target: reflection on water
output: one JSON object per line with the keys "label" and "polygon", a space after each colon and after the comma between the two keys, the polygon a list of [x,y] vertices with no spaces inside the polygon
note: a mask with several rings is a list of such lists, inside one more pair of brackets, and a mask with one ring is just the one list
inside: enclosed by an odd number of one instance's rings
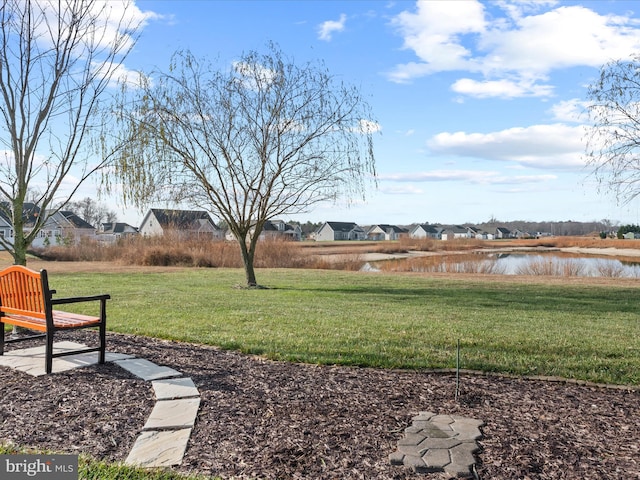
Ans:
{"label": "reflection on water", "polygon": [[568,276],[615,277],[640,278],[640,264],[620,261],[616,259],[587,257],[563,257],[551,254],[542,255],[536,254],[497,254],[495,258],[496,268],[504,274],[519,275],[545,275]]}
{"label": "reflection on water", "polygon": [[408,259],[380,262],[374,267],[368,264],[364,267],[392,271],[459,273],[474,273],[516,275],[549,275],[556,276],[640,278],[640,263],[634,262],[626,262],[611,258],[565,256],[559,253],[534,254],[520,253],[501,253],[495,254],[477,254],[449,255],[407,258]]}

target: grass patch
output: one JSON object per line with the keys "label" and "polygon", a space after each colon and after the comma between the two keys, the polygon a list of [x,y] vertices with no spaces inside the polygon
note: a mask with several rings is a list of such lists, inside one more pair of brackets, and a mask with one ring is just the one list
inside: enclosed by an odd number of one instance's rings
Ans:
{"label": "grass patch", "polygon": [[[206,480],[204,479],[215,480],[210,477],[188,475],[184,475],[164,469],[146,469],[124,465],[120,463],[111,463],[97,460],[86,455],[80,454],[78,458],[78,476],[79,480]],[[4,455],[25,454],[31,454],[36,455],[41,454],[48,455],[53,452],[45,452],[17,446],[10,444],[4,444],[0,443],[0,454]]]}
{"label": "grass patch", "polygon": [[524,283],[425,277],[337,271],[291,269],[261,269],[258,276],[267,289],[238,289],[233,286],[243,282],[243,271],[239,269],[178,269],[170,273],[100,274],[71,273],[52,276],[51,283],[61,297],[106,292],[113,296],[108,308],[110,330],[119,332],[212,345],[287,361],[410,369],[455,367],[455,344],[460,339],[463,368],[528,375],[550,375],[599,382],[640,385],[640,325],[637,299],[640,287],[630,286]]}

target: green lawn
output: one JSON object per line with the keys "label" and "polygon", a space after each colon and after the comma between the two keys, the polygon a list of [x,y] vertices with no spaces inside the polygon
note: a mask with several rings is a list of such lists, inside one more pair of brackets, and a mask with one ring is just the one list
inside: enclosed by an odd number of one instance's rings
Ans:
{"label": "green lawn", "polygon": [[565,284],[491,282],[395,275],[313,270],[258,270],[258,281],[270,288],[249,290],[235,287],[244,282],[243,271],[235,269],[177,269],[171,273],[97,274],[71,273],[50,275],[51,287],[57,289],[59,297],[109,292],[113,297],[108,306],[108,330],[197,343],[205,343],[288,361],[395,368],[455,368],[457,340],[461,346],[461,368],[529,375],[550,375],[599,382],[640,385],[640,325],[637,299],[640,287],[621,287]]}

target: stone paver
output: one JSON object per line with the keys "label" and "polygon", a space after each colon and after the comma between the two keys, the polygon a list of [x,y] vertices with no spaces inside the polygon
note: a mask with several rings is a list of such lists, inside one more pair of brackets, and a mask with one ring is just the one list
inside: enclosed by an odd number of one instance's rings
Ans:
{"label": "stone paver", "polygon": [[474,454],[480,449],[475,441],[480,439],[482,435],[479,429],[484,423],[480,420],[457,416],[439,415],[429,412],[422,412],[413,419],[412,425],[406,428],[404,437],[398,441],[398,449],[388,457],[392,465],[402,465],[418,473],[439,472],[445,472],[450,478],[473,478],[473,468],[475,464]]}
{"label": "stone paver", "polygon": [[139,358],[132,358],[130,359],[116,361],[115,363],[142,379],[147,381],[173,377],[177,377],[182,375],[181,373],[169,367],[161,366],[147,360]]}
{"label": "stone paver", "polygon": [[125,461],[126,464],[144,467],[167,467],[181,464],[191,433],[190,427],[185,429],[164,431],[153,431],[143,432],[137,439],[129,455]]}
{"label": "stone paver", "polygon": [[152,384],[155,394],[157,400],[169,400],[181,398],[192,398],[199,397],[199,392],[190,378],[185,377],[181,378],[175,378],[153,381]]}
{"label": "stone paver", "polygon": [[194,426],[197,415],[200,402],[200,398],[193,398],[189,399],[184,399],[157,401],[146,423],[142,430],[157,430],[172,429],[189,428]]}
{"label": "stone paver", "polygon": [[[4,355],[0,356],[0,366],[6,366],[26,373],[33,376],[42,376],[46,374],[45,367],[45,345],[22,349],[5,351]],[[54,358],[52,366],[52,373],[57,373],[77,368],[98,364],[98,352],[89,352]],[[85,345],[69,341],[64,341],[60,342],[56,342],[53,347],[54,353],[76,350],[89,347]],[[134,358],[129,355],[106,352],[105,357],[105,361],[116,361],[130,358]]]}

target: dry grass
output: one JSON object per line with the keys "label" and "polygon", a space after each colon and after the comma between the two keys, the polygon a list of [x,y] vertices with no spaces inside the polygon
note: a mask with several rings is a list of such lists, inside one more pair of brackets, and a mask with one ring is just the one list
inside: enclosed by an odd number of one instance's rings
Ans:
{"label": "dry grass", "polygon": [[380,262],[379,266],[380,270],[387,272],[407,272],[430,273],[455,273],[478,274],[503,274],[505,270],[500,268],[495,259],[482,256],[475,254],[463,254],[448,254],[419,257],[397,260],[389,260],[384,262]]}
{"label": "dry grass", "polygon": [[559,276],[569,277],[572,276],[583,276],[585,268],[583,264],[574,259],[564,259],[560,261],[552,261],[544,259],[533,261],[519,267],[517,270],[516,274],[521,275],[536,275]]}
{"label": "dry grass", "polygon": [[[235,242],[219,241],[194,237],[188,238],[170,235],[145,238],[139,237],[123,239],[114,244],[103,244],[90,239],[83,239],[79,244],[72,247],[56,246],[36,252],[43,259],[57,261],[75,261],[114,262],[122,265],[239,268],[243,266],[239,245]],[[299,245],[294,242],[277,239],[268,239],[259,243],[256,251],[255,266],[259,268],[281,267],[290,268],[300,268],[306,266],[308,259],[303,254]]]}
{"label": "dry grass", "polygon": [[[640,240],[613,239],[611,238],[602,239],[596,236],[586,236],[582,237],[574,236],[558,236],[556,237],[546,237],[538,239],[508,240],[498,241],[499,244],[505,246],[532,247],[567,248],[573,247],[584,248],[611,248],[640,249]],[[486,243],[497,243],[495,241]]]}

